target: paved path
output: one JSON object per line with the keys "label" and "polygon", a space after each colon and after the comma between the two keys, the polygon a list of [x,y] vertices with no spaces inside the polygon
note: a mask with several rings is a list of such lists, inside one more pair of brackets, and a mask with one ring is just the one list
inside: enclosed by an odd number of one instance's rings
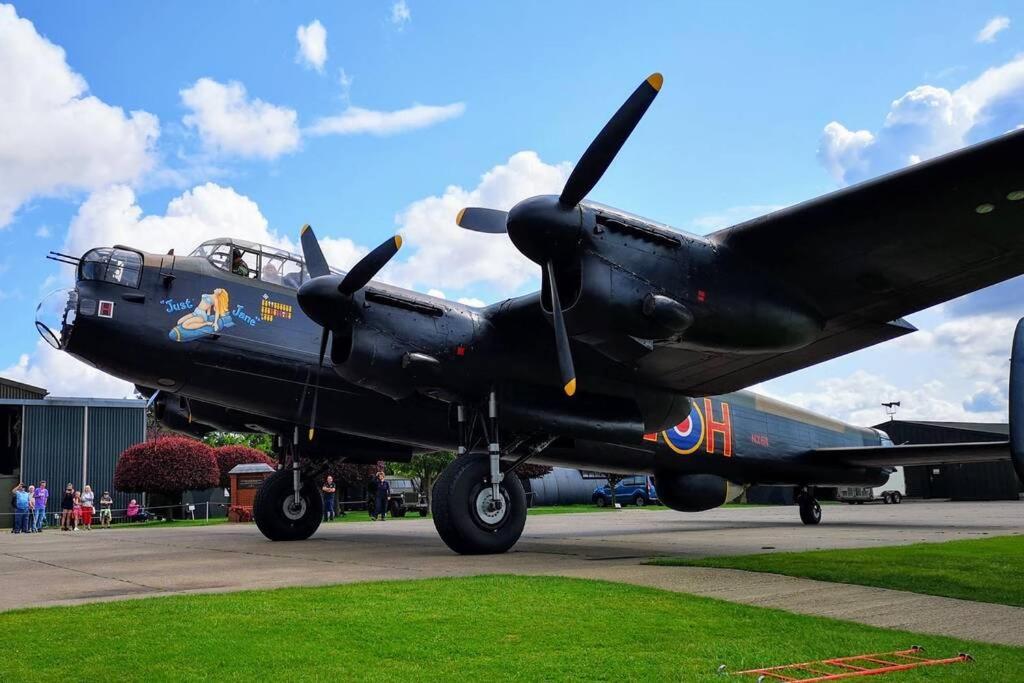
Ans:
{"label": "paved path", "polygon": [[914,503],[897,506],[826,506],[820,527],[803,527],[794,508],[726,508],[693,515],[657,510],[531,516],[516,550],[500,557],[460,557],[450,552],[437,537],[430,520],[397,520],[384,523],[329,524],[306,543],[270,543],[251,524],[171,529],[152,528],[18,536],[0,533],[0,609],[174,594],[377,580],[501,573],[560,575],[609,579],[877,625],[1024,646],[1024,609],[731,570],[640,566],[653,555],[705,556],[823,548],[862,547],[1024,533],[1024,503]]}

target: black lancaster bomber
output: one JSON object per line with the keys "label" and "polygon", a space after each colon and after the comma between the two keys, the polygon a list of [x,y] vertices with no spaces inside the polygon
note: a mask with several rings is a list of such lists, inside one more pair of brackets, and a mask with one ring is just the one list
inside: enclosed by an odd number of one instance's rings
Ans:
{"label": "black lancaster bomber", "polygon": [[50,343],[104,371],[137,384],[169,427],[196,434],[215,429],[277,433],[291,464],[268,479],[256,499],[255,519],[270,540],[306,539],[318,528],[321,504],[308,464],[310,455],[364,462],[406,460],[417,452],[445,448],[459,453],[433,489],[433,520],[443,540],[458,553],[501,553],[516,544],[525,523],[526,498],[514,470],[526,461],[607,471],[653,473],[662,500],[674,510],[699,511],[722,505],[739,486],[757,483],[795,487],[804,524],[821,521],[813,487],[846,484],[881,485],[897,465],[1011,459],[1024,479],[1024,321],[1014,337],[1011,370],[1009,443],[895,447],[883,433],[835,421],[744,390],[747,386],[912,332],[903,316],[1024,273],[1024,130],[705,236],[692,235],[586,199],[659,92],[663,79],[656,73],[641,83],[585,151],[559,195],[526,198],[508,211],[468,207],[454,217],[460,227],[507,239],[540,269],[541,291],[478,308],[375,282],[373,278],[401,248],[401,237],[389,238],[346,272],[330,268],[309,225],[301,231],[302,256],[228,237],[205,242],[188,256],[148,254],[128,246],[98,247],[80,257],[53,255],[77,267],[76,288],[55,293],[40,305],[37,328]]}

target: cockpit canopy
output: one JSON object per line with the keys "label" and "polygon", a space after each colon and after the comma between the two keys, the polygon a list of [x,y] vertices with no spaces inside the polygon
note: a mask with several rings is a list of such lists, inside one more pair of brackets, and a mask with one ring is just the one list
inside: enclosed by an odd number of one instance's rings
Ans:
{"label": "cockpit canopy", "polygon": [[206,241],[197,247],[190,255],[205,258],[216,267],[239,276],[296,289],[309,277],[302,257],[282,249],[234,238],[223,237]]}

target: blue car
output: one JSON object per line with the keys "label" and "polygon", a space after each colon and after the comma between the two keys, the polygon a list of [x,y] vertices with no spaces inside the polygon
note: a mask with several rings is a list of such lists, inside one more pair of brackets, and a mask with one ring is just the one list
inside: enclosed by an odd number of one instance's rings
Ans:
{"label": "blue car", "polygon": [[[615,488],[615,502],[622,504],[633,504],[640,506],[659,502],[652,476],[638,475],[623,478]],[[612,505],[611,494],[608,484],[595,488],[592,499],[597,506],[602,507]]]}

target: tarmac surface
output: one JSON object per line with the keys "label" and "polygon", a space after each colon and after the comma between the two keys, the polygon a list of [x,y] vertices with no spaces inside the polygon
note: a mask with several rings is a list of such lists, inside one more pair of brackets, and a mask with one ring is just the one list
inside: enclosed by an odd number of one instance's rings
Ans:
{"label": "tarmac surface", "polygon": [[274,543],[265,540],[254,526],[229,524],[201,527],[117,529],[0,536],[0,610],[173,594],[495,573],[559,575],[619,581],[875,625],[1024,647],[1024,609],[873,588],[722,569],[640,566],[650,556],[705,556],[816,549],[894,545],[1024,533],[1024,503],[1002,502],[969,503],[915,502],[901,505],[824,505],[822,525],[808,528],[799,522],[796,507],[760,507],[724,508],[697,514],[678,513],[664,508],[529,516],[523,537],[513,551],[501,556],[464,557],[453,554],[439,539],[429,518],[324,525],[306,542]]}

